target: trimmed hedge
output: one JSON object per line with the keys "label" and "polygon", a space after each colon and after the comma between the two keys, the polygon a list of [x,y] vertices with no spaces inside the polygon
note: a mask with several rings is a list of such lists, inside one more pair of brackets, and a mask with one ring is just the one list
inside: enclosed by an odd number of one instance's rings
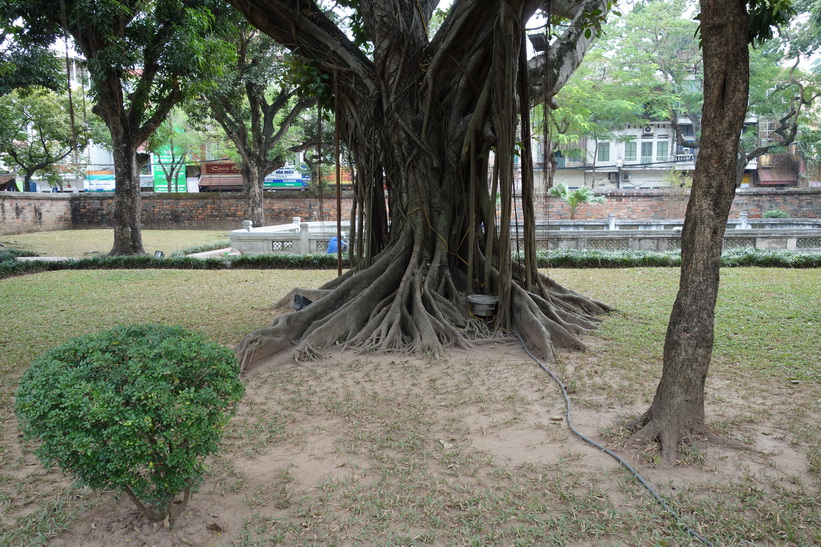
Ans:
{"label": "trimmed hedge", "polygon": [[[25,373],[17,391],[15,408],[23,434],[40,442],[34,453],[48,466],[55,465],[94,490],[115,489],[125,491],[146,518],[173,522],[203,478],[205,457],[216,450],[222,437],[223,428],[235,411],[245,389],[239,378],[239,367],[232,351],[211,341],[202,334],[180,328],[156,325],[137,325],[117,328],[73,339],[42,354]],[[185,494],[182,504],[175,503],[175,496]]]}
{"label": "trimmed hedge", "polygon": [[[68,270],[145,269],[178,269],[201,270],[236,269],[337,269],[337,256],[328,254],[231,256],[204,259],[173,255],[167,258],[159,258],[152,256],[97,257],[62,261],[19,261],[14,251],[1,251],[0,256],[0,279],[7,277],[47,271]],[[538,265],[544,268],[619,268],[642,267],[680,267],[680,252],[670,252],[575,250],[554,250],[538,252]],[[821,252],[768,251],[751,248],[728,250],[722,257],[722,266],[727,267],[743,267],[814,268],[821,267]],[[347,257],[343,255],[343,267],[348,267]]]}
{"label": "trimmed hedge", "polygon": [[588,250],[558,249],[558,250],[537,252],[538,262],[539,267],[546,268],[552,267],[565,268],[618,268],[641,267],[680,267],[680,253],[676,252],[617,251]]}

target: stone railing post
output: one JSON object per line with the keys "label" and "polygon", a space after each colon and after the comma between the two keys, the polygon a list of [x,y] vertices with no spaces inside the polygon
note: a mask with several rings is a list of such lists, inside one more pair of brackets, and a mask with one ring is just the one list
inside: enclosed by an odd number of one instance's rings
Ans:
{"label": "stone railing post", "polygon": [[310,251],[309,244],[310,246],[309,237],[309,225],[307,222],[300,223],[300,235],[299,254],[308,254]]}

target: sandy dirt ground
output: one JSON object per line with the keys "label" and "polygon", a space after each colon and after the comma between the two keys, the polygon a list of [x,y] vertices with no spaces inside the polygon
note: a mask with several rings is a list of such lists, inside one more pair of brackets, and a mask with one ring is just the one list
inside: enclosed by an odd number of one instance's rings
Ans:
{"label": "sandy dirt ground", "polygon": [[[45,480],[63,485],[68,504],[77,513],[68,530],[47,542],[51,545],[84,546],[133,545],[139,546],[308,544],[321,545],[393,544],[630,544],[652,536],[654,527],[665,530],[657,541],[686,545],[690,540],[610,457],[569,433],[561,391],[515,342],[502,340],[467,351],[452,351],[440,360],[331,352],[310,363],[268,362],[256,367],[247,377],[247,392],[238,413],[228,427],[223,450],[209,459],[209,474],[173,527],[144,520],[125,496],[73,488],[56,472],[45,472],[29,452],[25,473],[47,473]],[[745,448],[703,446],[673,468],[660,465],[649,446],[646,451],[625,448],[618,424],[644,410],[657,379],[646,379],[638,397],[622,398],[619,391],[637,388],[609,372],[592,351],[563,357],[557,365],[571,388],[573,424],[582,432],[622,453],[665,497],[672,498],[700,531],[709,537],[711,516],[687,510],[705,496],[733,496],[751,481],[817,495],[817,477],[812,478],[805,448],[794,442],[776,416],[795,386],[784,386],[758,398],[741,387],[711,382],[708,397],[710,420],[738,422],[731,436]],[[803,537],[809,545],[818,532],[805,530]],[[771,410],[750,416],[750,407],[766,407]]]}

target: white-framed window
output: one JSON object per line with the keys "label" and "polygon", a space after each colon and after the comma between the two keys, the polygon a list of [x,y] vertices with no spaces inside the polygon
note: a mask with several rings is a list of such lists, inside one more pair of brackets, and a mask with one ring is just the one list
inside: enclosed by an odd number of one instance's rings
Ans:
{"label": "white-framed window", "polygon": [[597,159],[598,162],[610,162],[610,142],[600,142],[598,146]]}
{"label": "white-framed window", "polygon": [[647,142],[641,142],[641,163],[645,164],[652,163],[653,159],[653,144],[652,140]]}
{"label": "white-framed window", "polygon": [[669,143],[666,141],[658,141],[656,144],[656,161],[664,162],[665,161],[669,161],[670,158],[668,157],[669,151]]}
{"label": "white-framed window", "polygon": [[629,162],[635,162],[637,157],[637,143],[634,141],[625,142],[625,154],[624,161]]}

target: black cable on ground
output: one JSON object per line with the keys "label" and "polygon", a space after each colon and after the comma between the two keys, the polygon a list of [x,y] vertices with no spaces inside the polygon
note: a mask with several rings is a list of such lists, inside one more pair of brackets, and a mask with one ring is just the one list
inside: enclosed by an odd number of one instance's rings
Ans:
{"label": "black cable on ground", "polygon": [[578,431],[573,425],[571,417],[571,403],[565,386],[558,376],[539,359],[533,355],[521,337],[516,334],[522,346],[527,353],[553,380],[560,388],[565,401],[567,423],[571,432],[579,438],[610,456],[625,468],[655,499],[676,521],[687,533],[702,544],[712,546],[710,541],[683,522],[680,516],[652,486],[622,457]]}

